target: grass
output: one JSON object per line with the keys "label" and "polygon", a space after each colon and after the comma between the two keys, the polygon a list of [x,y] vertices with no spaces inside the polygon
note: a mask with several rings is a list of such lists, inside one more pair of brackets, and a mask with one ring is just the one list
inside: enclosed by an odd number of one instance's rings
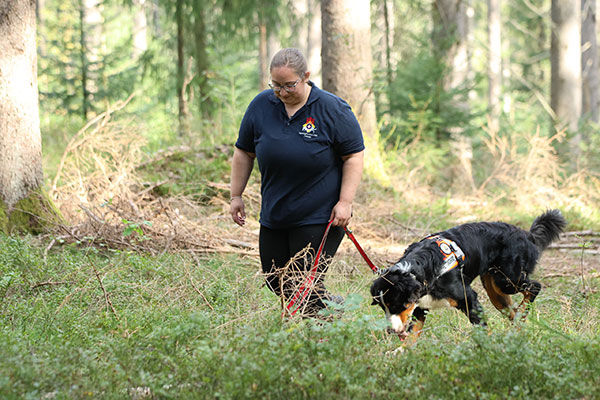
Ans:
{"label": "grass", "polygon": [[[65,242],[53,237],[10,237],[0,236],[0,399],[157,398],[291,399],[306,398],[361,399],[371,398],[464,399],[591,399],[600,397],[600,301],[597,256],[581,253],[566,258],[554,257],[553,272],[558,264],[561,273],[545,274],[543,261],[536,272],[544,287],[525,324],[512,325],[491,306],[477,285],[491,330],[473,329],[462,314],[450,309],[432,313],[417,345],[392,354],[400,345],[398,338],[385,334],[386,323],[380,311],[370,305],[368,290],[372,275],[352,247],[341,248],[328,277],[328,288],[347,297],[343,317],[325,325],[309,320],[281,320],[279,300],[262,285],[257,257],[221,252],[191,255],[187,252],[163,252],[167,245],[151,246],[159,256]],[[526,146],[490,136],[488,148],[475,149],[475,190],[446,185],[465,173],[459,168],[438,168],[447,162],[445,151],[419,141],[386,155],[387,168],[393,172],[394,187],[379,187],[366,176],[357,197],[353,227],[367,251],[385,244],[403,243],[429,233],[471,220],[501,219],[528,229],[534,216],[545,208],[562,208],[572,229],[598,229],[598,181],[592,173],[557,179],[557,161],[548,141],[533,133],[525,138]],[[120,244],[125,229],[152,221],[156,230],[169,222],[173,230],[160,233],[186,235],[202,241],[198,224],[212,228],[220,240],[224,229],[228,236],[254,242],[256,224],[230,233],[225,200],[232,147],[235,122],[208,126],[195,145],[193,139],[186,150],[153,154],[143,168],[135,168],[143,161],[113,139],[131,137],[130,124],[107,126],[87,148],[78,149],[74,160],[91,160],[109,167],[100,180],[90,180],[86,190],[110,189],[111,194],[94,192],[89,204],[98,207],[104,200],[118,205],[115,189],[142,190],[130,182],[161,182],[134,216],[112,230],[102,225]],[[47,176],[53,176],[65,142],[54,121],[47,121],[45,129],[53,131],[44,141]],[[255,170],[246,193],[250,223],[258,219],[258,174]],[[171,143],[172,135],[152,135],[144,153]],[[101,174],[99,167],[85,171],[75,162],[72,176]],[[172,222],[178,206],[195,225]],[[399,255],[396,248],[391,256],[379,249],[375,262]],[[142,206],[158,202],[170,210],[166,221],[162,209]],[[523,187],[546,188],[544,196],[524,191]],[[127,237],[152,240],[143,229]],[[169,206],[169,195],[190,201]],[[521,176],[525,165],[537,166],[530,176]],[[123,174],[122,187],[113,188],[113,177]],[[62,193],[69,205],[78,196]],[[585,283],[579,273],[586,270]]]}
{"label": "grass", "polygon": [[[341,272],[341,264],[361,262],[354,253],[342,252],[332,266],[330,286],[348,297],[343,318],[323,325],[312,321],[281,321],[277,299],[262,286],[255,259],[214,253],[197,259],[177,254],[150,257],[125,251],[102,251],[70,245],[48,247],[49,242],[33,237],[19,238],[0,236],[0,382],[0,397],[9,399],[118,398],[340,398],[387,398],[392,397],[480,399],[528,398],[587,399],[600,397],[599,295],[594,291],[582,296],[577,274],[564,278],[550,278],[525,324],[513,326],[484,301],[492,333],[471,327],[464,316],[449,309],[431,314],[419,344],[400,354],[388,354],[401,343],[384,332],[385,322],[367,298],[371,276],[366,267],[353,272]],[[598,286],[597,278],[587,280],[592,289]]]}

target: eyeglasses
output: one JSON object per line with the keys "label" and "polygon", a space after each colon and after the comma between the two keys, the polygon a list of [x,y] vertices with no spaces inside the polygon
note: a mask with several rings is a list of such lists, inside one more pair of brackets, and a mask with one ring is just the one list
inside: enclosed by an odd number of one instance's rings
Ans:
{"label": "eyeglasses", "polygon": [[286,92],[291,92],[295,91],[296,87],[301,80],[301,78],[298,78],[293,84],[283,85],[283,86],[269,82],[268,85],[270,88],[276,92],[280,92],[283,88]]}

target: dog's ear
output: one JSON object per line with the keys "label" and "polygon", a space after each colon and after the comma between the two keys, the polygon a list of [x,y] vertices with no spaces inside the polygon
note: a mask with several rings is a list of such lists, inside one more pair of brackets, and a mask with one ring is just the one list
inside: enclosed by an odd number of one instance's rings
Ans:
{"label": "dog's ear", "polygon": [[416,303],[421,296],[420,295],[422,292],[422,288],[425,286],[420,282],[414,279],[413,284],[410,288],[410,294],[408,300],[411,303]]}
{"label": "dog's ear", "polygon": [[419,291],[413,291],[410,295],[408,299],[409,304],[410,303],[414,303],[418,302],[420,296],[419,295]]}

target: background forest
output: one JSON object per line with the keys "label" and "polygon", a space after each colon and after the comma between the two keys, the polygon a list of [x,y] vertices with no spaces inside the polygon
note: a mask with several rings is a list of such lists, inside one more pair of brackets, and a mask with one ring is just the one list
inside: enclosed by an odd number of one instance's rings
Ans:
{"label": "background forest", "polygon": [[[600,88],[595,0],[489,0],[485,2],[452,0],[40,0],[36,2],[37,76],[44,191],[59,217],[33,215],[44,224],[26,233],[5,223],[0,213],[0,398],[389,398],[595,398],[600,396],[599,234],[600,224]],[[268,84],[268,60],[281,47],[299,47],[306,56],[314,83],[347,99],[359,117],[367,143],[365,175],[356,198],[351,228],[376,264],[385,267],[399,258],[407,244],[431,232],[475,220],[503,220],[527,229],[536,215],[549,208],[560,208],[569,222],[568,232],[542,257],[535,276],[545,286],[525,323],[512,324],[496,311],[477,286],[491,330],[472,328],[464,316],[450,309],[432,314],[418,344],[398,352],[398,338],[385,334],[386,320],[370,303],[368,288],[373,277],[351,243],[344,241],[328,275],[328,286],[346,297],[342,317],[330,323],[281,318],[280,303],[262,284],[257,250],[260,183],[256,169],[244,194],[248,215],[246,228],[235,227],[228,214],[230,164],[239,125],[249,101]],[[348,21],[348,33],[332,31],[331,18],[336,11]],[[330,41],[346,34],[355,38],[334,49]],[[14,209],[32,221],[32,212],[19,202]]]}
{"label": "background forest", "polygon": [[[472,198],[528,212],[550,206],[560,206],[588,224],[597,218],[598,168],[598,88],[596,39],[583,43],[584,55],[593,51],[594,65],[583,65],[579,80],[551,96],[552,82],[566,79],[551,70],[551,1],[534,5],[525,1],[486,2],[420,1],[393,2],[371,1],[372,81],[363,83],[375,97],[377,117],[374,145],[385,158],[385,171],[368,167],[368,176],[391,188],[404,187],[396,192],[407,201],[426,191],[429,199]],[[150,153],[183,144],[214,156],[214,146],[233,144],[241,117],[251,98],[266,86],[269,57],[282,46],[300,47],[307,56],[316,84],[321,85],[321,42],[320,3],[306,0],[262,2],[237,0],[207,2],[191,1],[59,1],[43,0],[38,7],[39,82],[42,135],[47,179],[52,177],[65,143],[85,122],[133,94],[133,99],[114,118],[131,121],[129,126],[146,141],[143,152]],[[478,217],[495,216],[497,210],[466,201]],[[226,182],[228,170],[222,169],[219,176],[197,176],[198,180]],[[564,108],[557,99],[567,98],[570,107],[574,95],[582,98],[579,108]],[[595,11],[588,4],[582,15]],[[573,57],[556,51],[554,57]],[[459,26],[456,32],[444,26]]]}

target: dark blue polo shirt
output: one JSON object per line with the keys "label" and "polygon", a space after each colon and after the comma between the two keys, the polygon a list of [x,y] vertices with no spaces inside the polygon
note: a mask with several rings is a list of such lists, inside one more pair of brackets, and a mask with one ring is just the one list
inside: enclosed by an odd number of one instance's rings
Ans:
{"label": "dark blue polo shirt", "polygon": [[283,103],[274,94],[272,90],[266,90],[257,95],[250,104],[242,121],[236,146],[242,150],[256,154],[261,175],[261,189],[262,199],[260,224],[272,229],[283,229],[312,224],[327,223],[333,208],[339,199],[342,175],[342,156],[360,152],[365,148],[360,126],[349,105],[337,96],[320,89],[310,81],[312,88],[308,101],[292,118],[288,117]]}

